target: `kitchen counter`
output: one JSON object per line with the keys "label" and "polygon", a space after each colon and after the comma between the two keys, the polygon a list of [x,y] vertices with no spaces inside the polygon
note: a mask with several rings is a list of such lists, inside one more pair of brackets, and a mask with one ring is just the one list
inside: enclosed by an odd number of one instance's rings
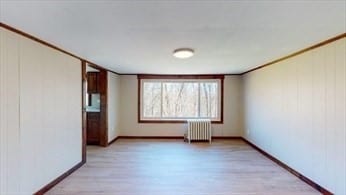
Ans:
{"label": "kitchen counter", "polygon": [[87,107],[86,110],[86,112],[100,112],[100,109],[98,108]]}

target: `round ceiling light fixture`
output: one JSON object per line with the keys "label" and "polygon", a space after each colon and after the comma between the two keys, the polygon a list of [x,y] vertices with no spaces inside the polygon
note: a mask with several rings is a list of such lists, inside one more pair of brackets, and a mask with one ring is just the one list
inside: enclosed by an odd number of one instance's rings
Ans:
{"label": "round ceiling light fixture", "polygon": [[173,56],[177,58],[184,59],[192,57],[194,54],[194,50],[189,48],[180,48],[173,51]]}

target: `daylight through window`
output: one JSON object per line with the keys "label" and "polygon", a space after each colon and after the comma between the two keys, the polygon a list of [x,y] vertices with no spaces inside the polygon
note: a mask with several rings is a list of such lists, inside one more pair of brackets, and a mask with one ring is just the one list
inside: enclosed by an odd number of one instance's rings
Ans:
{"label": "daylight through window", "polygon": [[221,90],[223,79],[140,79],[139,85],[141,85],[140,89],[140,122],[151,121],[184,121],[190,118],[208,118],[214,121],[221,121]]}

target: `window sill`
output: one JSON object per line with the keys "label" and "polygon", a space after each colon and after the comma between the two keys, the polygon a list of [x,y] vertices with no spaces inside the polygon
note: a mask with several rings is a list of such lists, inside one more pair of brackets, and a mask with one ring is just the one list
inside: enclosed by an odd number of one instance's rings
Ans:
{"label": "window sill", "polygon": [[[187,123],[187,121],[185,120],[139,120],[138,123],[150,123],[154,124],[157,123],[155,124],[164,123],[168,124],[171,123],[171,124],[178,123]],[[212,124],[223,124],[223,123],[222,119],[221,121],[211,121]]]}

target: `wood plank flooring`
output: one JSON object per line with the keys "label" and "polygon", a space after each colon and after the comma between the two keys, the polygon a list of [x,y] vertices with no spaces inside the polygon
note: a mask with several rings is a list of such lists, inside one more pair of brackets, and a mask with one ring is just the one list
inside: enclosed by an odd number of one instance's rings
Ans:
{"label": "wood plank flooring", "polygon": [[92,146],[88,147],[87,160],[86,164],[53,188],[46,194],[67,195],[73,194],[94,195],[216,195],[252,195],[256,194],[275,195],[295,194],[300,195],[308,195],[320,193],[259,153],[241,140],[215,140],[211,143],[198,143],[186,144],[182,140],[138,139],[120,139],[106,148]]}

